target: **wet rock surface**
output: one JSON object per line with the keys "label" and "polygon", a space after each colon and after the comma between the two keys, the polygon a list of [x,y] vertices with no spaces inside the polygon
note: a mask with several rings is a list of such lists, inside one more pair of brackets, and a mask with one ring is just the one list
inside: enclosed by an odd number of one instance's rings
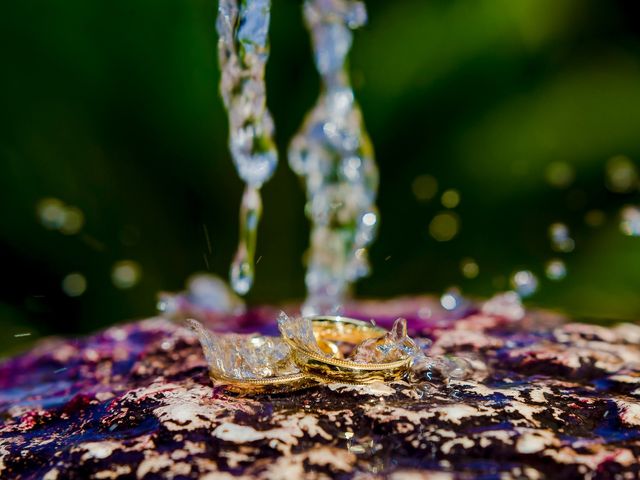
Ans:
{"label": "wet rock surface", "polygon": [[[230,394],[211,383],[197,338],[178,324],[158,318],[117,326],[83,339],[47,339],[27,353],[0,362],[0,478],[44,478],[49,479],[104,478],[332,478],[637,478],[640,474],[640,326],[626,324],[610,327],[561,322],[558,318],[533,312],[515,320],[495,309],[466,304],[463,311],[445,312],[429,297],[352,304],[350,314],[389,327],[397,315],[406,317],[412,334],[431,339],[433,355],[469,355],[485,364],[489,370],[463,378],[443,378],[436,372],[418,384],[406,382],[360,386],[329,385],[286,395],[246,397]],[[233,317],[214,315],[207,319],[210,327],[275,334],[277,311],[266,308]]]}

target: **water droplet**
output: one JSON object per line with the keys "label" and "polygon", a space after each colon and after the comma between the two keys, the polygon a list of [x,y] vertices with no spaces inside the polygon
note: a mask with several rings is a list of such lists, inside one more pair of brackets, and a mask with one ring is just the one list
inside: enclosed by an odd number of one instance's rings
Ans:
{"label": "water droplet", "polygon": [[71,297],[77,297],[82,295],[86,291],[87,285],[86,278],[80,273],[75,272],[69,274],[65,276],[62,282],[62,288],[65,293],[66,294]]}
{"label": "water droplet", "polygon": [[545,172],[545,176],[548,183],[553,187],[561,189],[566,188],[571,185],[575,177],[575,172],[573,166],[565,162],[556,161],[549,164]]}
{"label": "water droplet", "polygon": [[479,267],[475,260],[471,258],[464,258],[460,264],[461,271],[464,277],[469,278],[467,279],[472,279],[477,277],[479,273]]}
{"label": "water droplet", "polygon": [[442,376],[446,379],[458,379],[458,380],[467,378],[472,374],[473,369],[469,361],[464,358],[452,355],[446,355],[444,356],[435,357],[436,362],[435,367],[440,371]]}
{"label": "water droplet", "polygon": [[547,278],[557,281],[565,278],[567,272],[565,263],[559,259],[553,259],[546,263],[545,271]]}
{"label": "water droplet", "polygon": [[232,265],[231,274],[231,284],[234,291],[240,295],[246,295],[249,291],[253,283],[254,274],[251,263],[244,258],[237,256]]}
{"label": "water droplet", "polygon": [[549,228],[549,237],[550,235],[552,249],[556,251],[565,253],[573,251],[575,247],[575,243],[570,234],[568,227],[562,223],[554,223]]}
{"label": "water droplet", "polygon": [[460,202],[460,195],[458,191],[454,189],[449,189],[442,193],[441,200],[442,205],[446,208],[452,209],[458,206]]}
{"label": "water droplet", "polygon": [[537,291],[538,285],[538,280],[536,276],[530,271],[526,270],[522,270],[514,273],[511,279],[512,286],[517,293],[522,297],[528,297],[532,295]]}
{"label": "water droplet", "polygon": [[640,209],[635,206],[625,206],[621,211],[621,217],[620,228],[623,233],[628,236],[640,236]]}
{"label": "water droplet", "polygon": [[594,209],[587,212],[584,218],[586,224],[591,227],[599,227],[603,225],[606,218],[604,212],[601,210]]}
{"label": "water droplet", "polygon": [[262,211],[262,201],[260,195],[259,190],[251,187],[247,187],[243,195],[240,212],[240,225],[239,244],[231,268],[231,285],[235,292],[241,295],[246,295],[251,288],[254,280],[255,266],[254,262],[257,234],[257,230]]}
{"label": "water droplet", "polygon": [[442,242],[448,241],[454,238],[458,233],[460,226],[459,218],[453,212],[442,212],[435,216],[430,223],[429,227],[429,231],[432,237],[436,240]]}
{"label": "water droplet", "polygon": [[131,288],[138,284],[141,278],[142,272],[140,265],[136,262],[131,260],[124,260],[115,263],[113,267],[111,276],[113,284],[120,289],[126,289]]}
{"label": "water droplet", "polygon": [[608,189],[617,193],[628,193],[636,189],[638,185],[638,173],[635,164],[627,156],[619,155],[609,159],[606,165],[606,175],[605,182]]}
{"label": "water droplet", "polygon": [[438,183],[435,177],[428,175],[420,175],[416,177],[412,183],[412,190],[414,195],[418,200],[423,201],[427,201],[432,199],[436,195],[438,188]]}

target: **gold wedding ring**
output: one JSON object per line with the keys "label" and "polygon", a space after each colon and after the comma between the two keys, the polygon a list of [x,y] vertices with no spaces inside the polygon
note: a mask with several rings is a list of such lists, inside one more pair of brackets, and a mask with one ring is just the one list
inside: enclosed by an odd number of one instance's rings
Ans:
{"label": "gold wedding ring", "polygon": [[235,393],[248,394],[258,394],[281,393],[289,392],[308,388],[317,385],[318,382],[304,373],[299,373],[254,379],[242,379],[232,378],[211,374],[211,377],[227,390]]}
{"label": "gold wedding ring", "polygon": [[[210,375],[213,379],[230,391],[236,393],[260,394],[279,393],[288,392],[308,388],[315,386],[320,382],[301,372],[284,375],[277,375],[268,377],[244,379],[238,378],[234,378],[212,373]],[[342,354],[336,344],[331,341],[327,340],[318,339],[318,344],[321,350],[340,359]]]}
{"label": "gold wedding ring", "polygon": [[[294,360],[302,372],[311,378],[323,383],[334,383],[365,384],[374,382],[398,380],[404,376],[413,360],[408,355],[400,359],[382,363],[363,363],[328,355],[310,348],[297,339],[283,335],[283,339],[288,343],[292,350]],[[356,345],[364,340],[379,338],[386,334],[387,330],[367,322],[342,316],[315,316],[307,318],[311,321],[314,334],[318,341],[341,342]]]}
{"label": "gold wedding ring", "polygon": [[[413,358],[406,352],[397,359],[378,363],[355,361],[345,357],[340,345],[347,344],[350,350],[363,342],[378,339],[383,340],[388,331],[371,323],[342,316],[313,316],[296,319],[302,323],[303,331],[281,329],[282,339],[257,335],[241,341],[229,337],[222,341],[197,321],[189,320],[188,325],[198,335],[209,364],[209,373],[212,379],[229,391],[242,394],[284,393],[329,383],[364,384],[397,380],[404,377],[411,364]],[[273,374],[269,376],[255,376],[255,369],[252,375],[243,376],[236,366],[228,359],[239,358],[247,361],[246,365],[260,365],[263,360],[262,354],[257,348],[264,348],[265,342],[271,342],[271,348],[278,348],[278,341],[283,341],[279,360],[271,364]],[[267,350],[264,360],[268,364],[268,353],[276,350]],[[222,366],[226,358],[227,364]],[[253,347],[251,342],[257,342]]]}

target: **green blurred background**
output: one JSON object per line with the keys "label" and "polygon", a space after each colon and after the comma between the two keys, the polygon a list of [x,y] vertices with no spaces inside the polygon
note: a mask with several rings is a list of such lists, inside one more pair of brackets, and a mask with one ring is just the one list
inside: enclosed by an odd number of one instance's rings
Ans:
{"label": "green blurred background", "polygon": [[[509,276],[518,269],[530,269],[541,280],[538,292],[528,300],[532,304],[562,309],[575,316],[605,319],[638,319],[640,312],[640,239],[620,232],[620,207],[639,203],[635,166],[640,158],[640,8],[635,1],[555,0],[378,0],[368,2],[370,24],[356,34],[351,60],[353,80],[376,151],[381,173],[381,231],[371,253],[374,275],[358,284],[357,295],[386,297],[401,294],[442,291],[455,284],[466,294],[485,295],[509,287]],[[218,92],[214,0],[21,0],[2,4],[0,15],[2,70],[0,76],[0,256],[2,271],[0,283],[0,351],[9,352],[45,334],[81,334],[117,321],[153,314],[158,290],[181,290],[188,275],[206,270],[226,277],[237,237],[237,210],[242,187],[227,152],[227,123]],[[278,171],[264,189],[265,212],[259,239],[257,281],[247,300],[253,304],[303,298],[303,256],[309,230],[303,212],[304,193],[282,154]],[[267,72],[269,106],[275,119],[281,155],[317,96],[319,86],[298,1],[274,0],[271,31],[272,53]],[[73,207],[70,226],[46,229],[40,219],[48,197]],[[553,221],[567,224],[576,247],[569,253],[552,251],[548,230]],[[128,259],[140,278],[114,286],[113,268]],[[545,263],[554,257],[565,261],[568,273],[560,282],[545,278]],[[432,219],[445,210],[440,195],[453,188],[461,200],[439,224]],[[476,278],[465,278],[460,263],[471,257],[480,268]],[[444,203],[455,204],[451,191]]]}

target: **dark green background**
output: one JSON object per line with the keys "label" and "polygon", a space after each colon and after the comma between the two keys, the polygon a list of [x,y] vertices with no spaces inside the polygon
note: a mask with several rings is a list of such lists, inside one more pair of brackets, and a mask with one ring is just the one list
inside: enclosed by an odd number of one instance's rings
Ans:
{"label": "dark green background", "polygon": [[[636,319],[640,311],[640,239],[621,235],[616,214],[623,204],[638,202],[638,193],[622,195],[609,192],[604,185],[605,160],[618,153],[640,160],[640,43],[637,1],[538,0],[399,0],[368,2],[371,23],[356,35],[351,60],[353,79],[381,169],[381,232],[372,252],[374,275],[358,285],[359,296],[382,296],[439,291],[456,284],[468,293],[486,295],[507,285],[505,280],[516,268],[528,268],[542,276],[544,263],[553,256],[546,231],[551,222],[562,220],[570,226],[577,244],[574,252],[565,256],[569,277],[557,284],[544,279],[532,303],[564,309],[577,316]],[[218,94],[214,0],[17,0],[0,6],[0,167],[0,325],[4,329],[0,349],[10,349],[44,334],[87,332],[116,321],[153,314],[157,290],[179,290],[190,273],[205,269],[205,224],[210,234],[213,249],[207,260],[211,271],[226,276],[237,236],[237,209],[241,188],[226,149],[227,125]],[[309,231],[303,213],[304,194],[283,156],[274,179],[264,187],[265,217],[260,229],[258,278],[248,302],[275,302],[304,296],[302,257]],[[276,122],[281,154],[318,94],[318,82],[297,1],[274,0],[271,32],[272,54],[268,69],[268,102]],[[461,192],[461,233],[450,242],[438,243],[428,233],[429,222],[442,208],[438,199],[418,203],[410,189],[414,177],[427,173],[437,177],[441,190],[454,187]],[[81,235],[69,236],[42,228],[35,213],[37,202],[51,196],[82,209],[87,220]],[[142,265],[143,279],[133,290],[117,290],[109,274],[115,261],[132,258]],[[560,161],[574,166],[577,178],[569,189],[553,189],[544,178],[548,164]],[[89,283],[85,295],[69,299],[61,289],[61,279],[71,271],[82,271]],[[459,260],[471,255],[480,265],[480,277],[468,281],[460,274]],[[608,213],[605,225],[597,230],[583,224],[584,213],[595,207]],[[12,337],[21,331],[34,333],[27,339]]]}

